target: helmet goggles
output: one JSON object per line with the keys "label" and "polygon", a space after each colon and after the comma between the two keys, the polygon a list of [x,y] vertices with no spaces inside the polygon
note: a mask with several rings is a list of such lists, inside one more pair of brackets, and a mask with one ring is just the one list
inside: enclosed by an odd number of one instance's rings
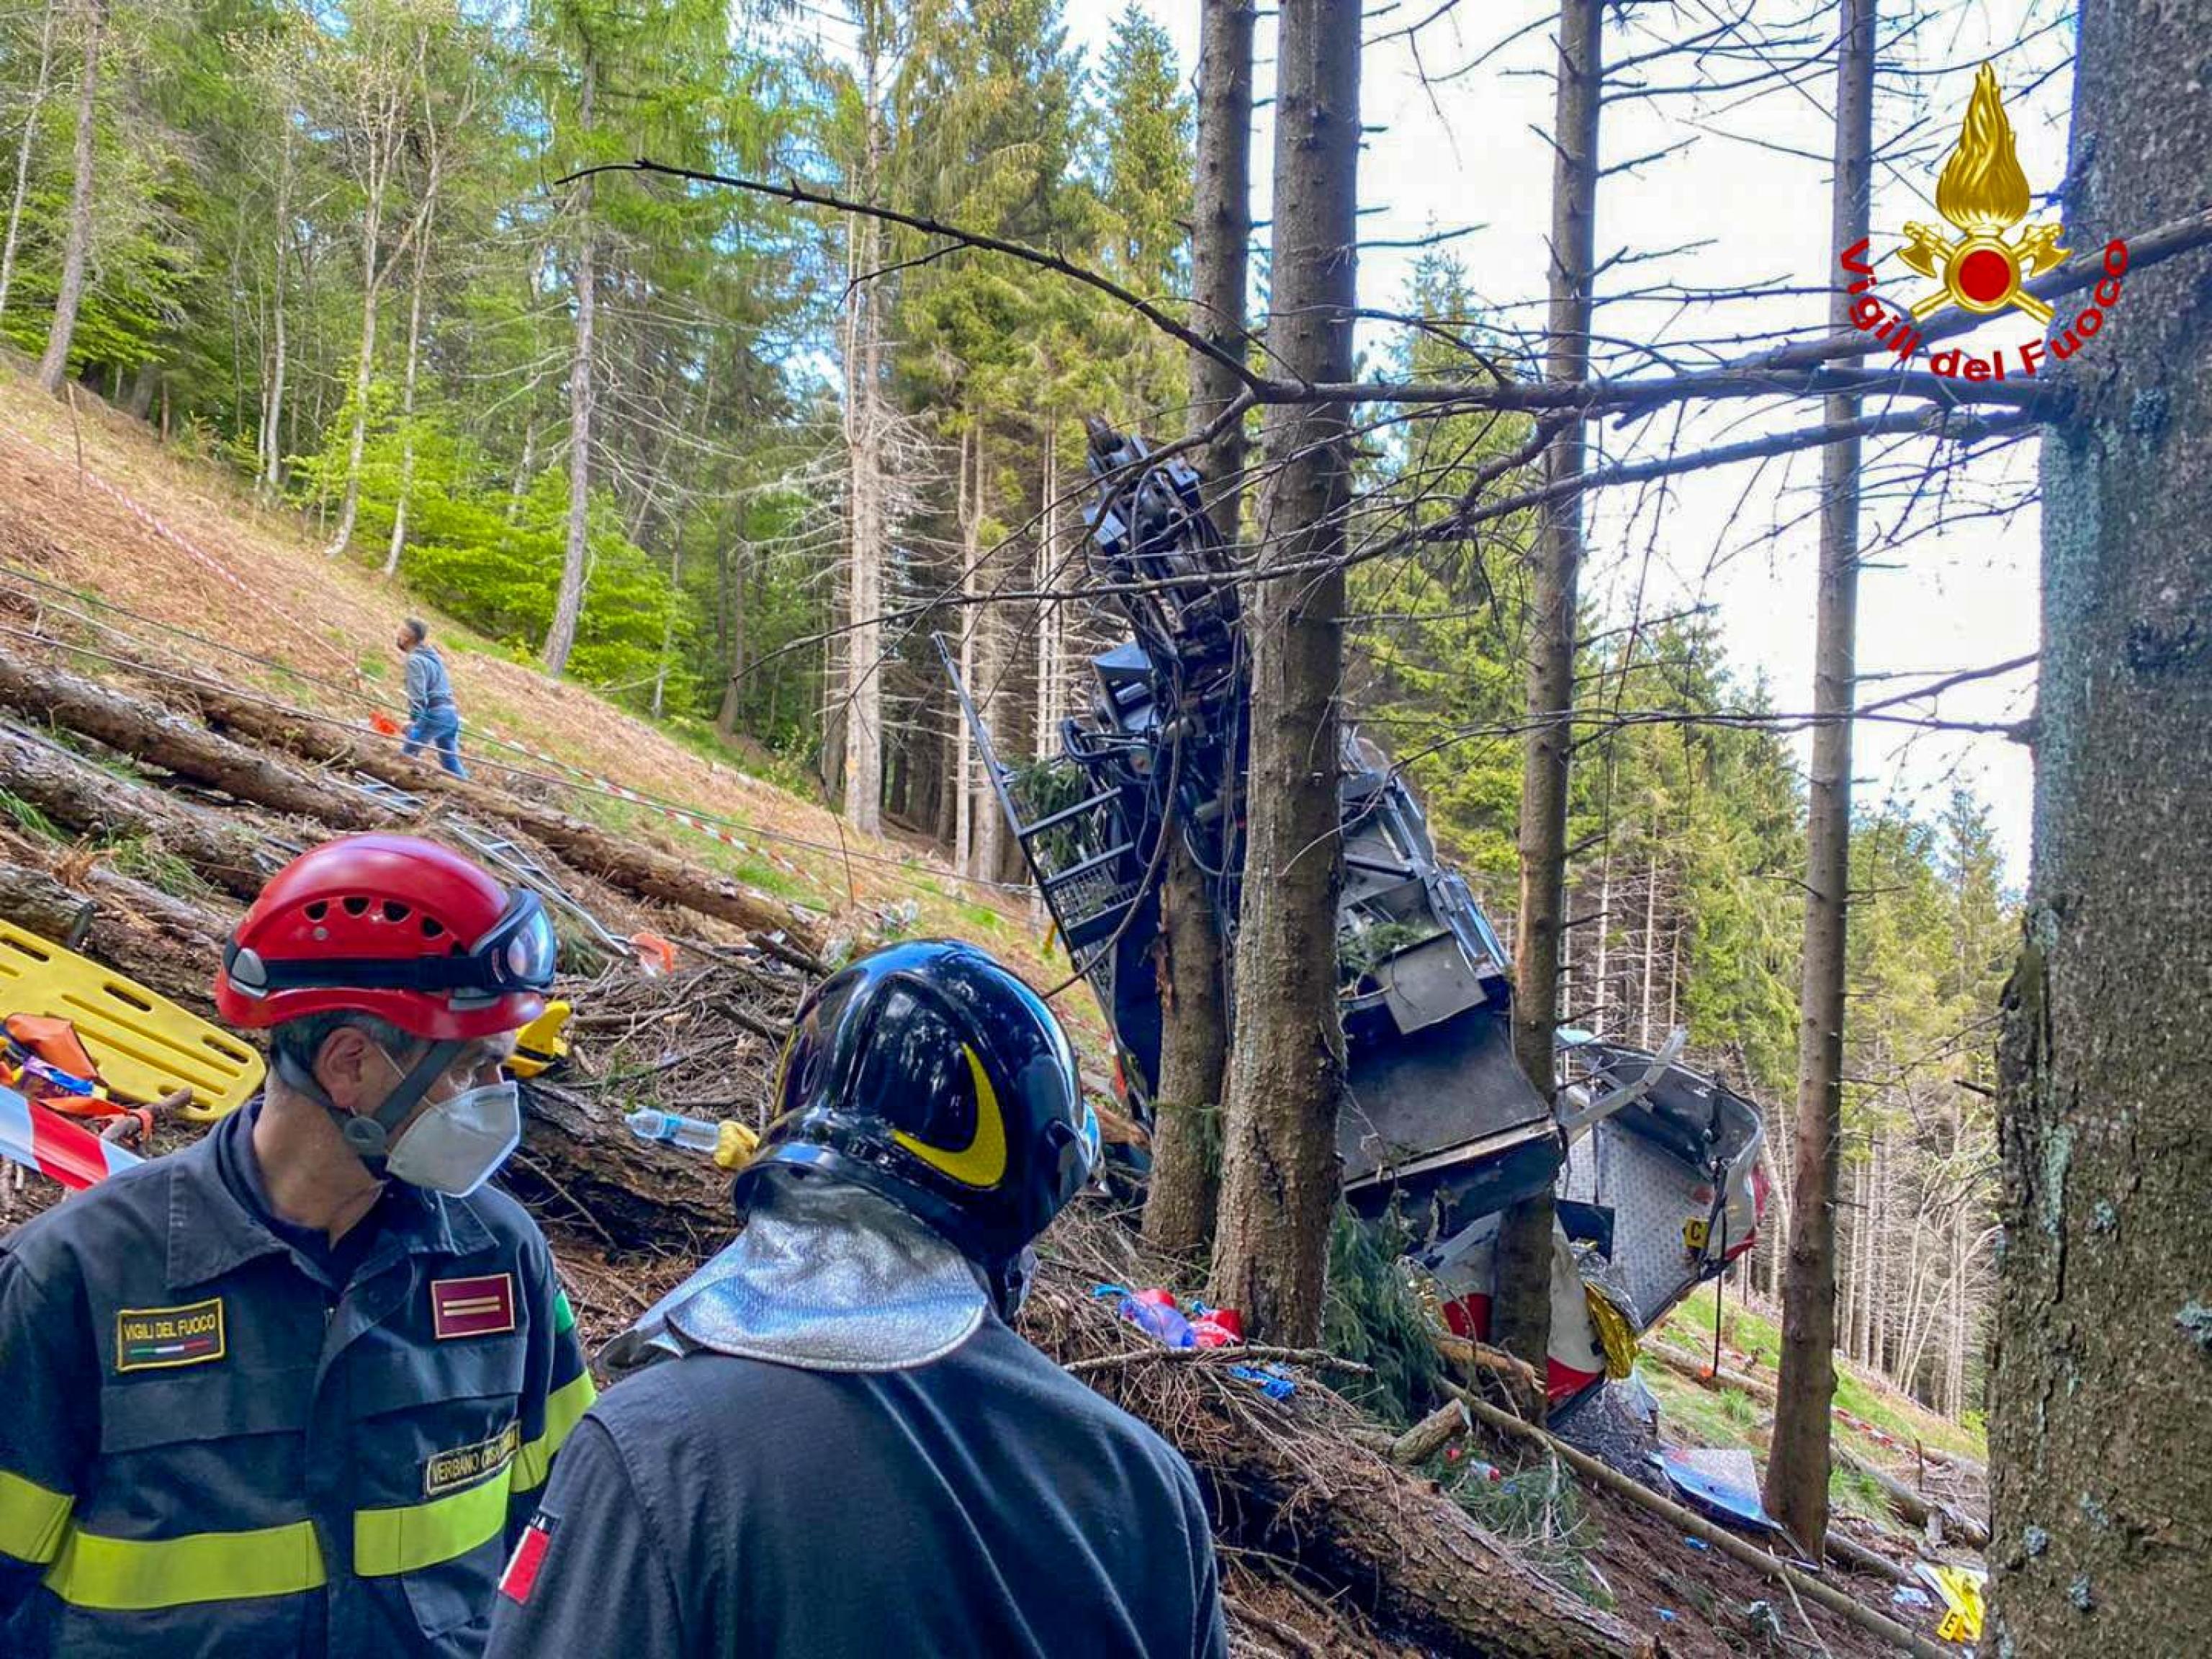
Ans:
{"label": "helmet goggles", "polygon": [[252,996],[308,989],[392,990],[447,996],[457,1007],[492,1001],[516,994],[541,994],[552,987],[559,946],[550,916],[535,892],[518,888],[492,927],[464,949],[449,954],[390,957],[267,958],[232,941],[226,946],[225,968],[234,988]]}

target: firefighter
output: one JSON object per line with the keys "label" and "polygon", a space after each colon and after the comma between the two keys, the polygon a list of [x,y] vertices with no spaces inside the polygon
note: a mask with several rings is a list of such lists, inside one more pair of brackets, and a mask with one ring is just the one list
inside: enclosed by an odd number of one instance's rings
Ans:
{"label": "firefighter", "polygon": [[1064,1033],[1038,996],[990,958],[964,945],[916,941],[875,952],[827,980],[803,1005],[781,1066],[776,1115],[732,1190],[745,1222],[736,1241],[615,1344],[618,1362],[649,1358],[587,1414],[506,1569],[494,1615],[493,1659],[664,1659],[748,1653],[865,1659],[898,1655],[1218,1656],[1227,1650],[1209,1523],[1190,1471],[1166,1443],[1056,1366],[1009,1328],[1035,1261],[1030,1243],[1090,1179],[1099,1139]]}
{"label": "firefighter", "polygon": [[483,1650],[495,1579],[562,1444],[594,1395],[544,1237],[514,1200],[483,1186],[519,1139],[516,1090],[501,1073],[514,1031],[538,1015],[554,968],[555,937],[541,907],[446,848],[405,836],[358,836],[313,848],[271,879],[228,944],[214,994],[227,1021],[268,1031],[272,1068],[266,1091],[186,1150],[133,1167],[28,1223],[0,1248],[0,1652],[27,1656],[475,1656]]}

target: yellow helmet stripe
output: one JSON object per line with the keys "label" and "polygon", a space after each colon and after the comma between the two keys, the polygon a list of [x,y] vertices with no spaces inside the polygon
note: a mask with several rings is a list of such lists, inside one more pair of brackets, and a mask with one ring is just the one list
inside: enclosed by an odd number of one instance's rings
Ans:
{"label": "yellow helmet stripe", "polygon": [[902,1131],[893,1130],[893,1139],[900,1146],[957,1182],[984,1191],[996,1187],[1004,1178],[1007,1164],[1007,1144],[1002,1109],[979,1056],[965,1043],[961,1048],[971,1071],[976,1098],[976,1126],[967,1148],[951,1150],[933,1146]]}

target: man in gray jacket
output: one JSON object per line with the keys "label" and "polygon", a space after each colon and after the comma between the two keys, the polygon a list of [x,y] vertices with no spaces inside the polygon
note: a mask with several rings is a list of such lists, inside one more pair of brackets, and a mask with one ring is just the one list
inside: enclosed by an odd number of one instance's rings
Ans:
{"label": "man in gray jacket", "polygon": [[405,660],[404,684],[411,723],[402,751],[410,757],[419,753],[426,743],[434,744],[442,767],[455,777],[467,777],[459,750],[459,722],[451,684],[441,656],[427,640],[427,627],[421,619],[410,618],[403,623],[395,642]]}

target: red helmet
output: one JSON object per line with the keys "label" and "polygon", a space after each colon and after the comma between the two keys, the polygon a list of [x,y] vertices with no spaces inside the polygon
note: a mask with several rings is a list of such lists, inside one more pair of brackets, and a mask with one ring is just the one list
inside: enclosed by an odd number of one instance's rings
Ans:
{"label": "red helmet", "polygon": [[550,922],[535,894],[524,888],[511,894],[477,866],[445,847],[410,836],[373,834],[337,839],[303,854],[270,880],[228,943],[214,989],[221,1016],[234,1027],[264,1028],[329,1011],[355,1011],[382,1018],[414,1036],[434,1041],[463,1041],[520,1029],[541,1013],[557,950]]}

